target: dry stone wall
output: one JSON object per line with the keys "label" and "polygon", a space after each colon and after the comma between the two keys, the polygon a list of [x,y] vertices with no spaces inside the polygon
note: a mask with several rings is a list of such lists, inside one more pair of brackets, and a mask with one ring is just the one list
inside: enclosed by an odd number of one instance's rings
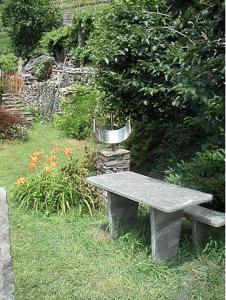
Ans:
{"label": "dry stone wall", "polygon": [[90,68],[76,68],[71,64],[66,65],[63,69],[63,63],[55,63],[53,67],[52,75],[48,80],[44,81],[39,81],[35,76],[32,68],[32,64],[29,65],[29,67],[25,67],[22,74],[24,83],[21,97],[24,106],[33,108],[37,110],[45,117],[49,118],[52,113],[56,113],[61,111],[60,107],[60,103],[62,99],[66,96],[71,93],[71,86],[75,84],[86,84],[91,85],[95,74],[94,69]]}
{"label": "dry stone wall", "polygon": [[124,149],[115,149],[115,150],[108,148],[110,149],[105,149],[100,151],[97,155],[96,162],[96,166],[97,174],[105,174],[114,173],[122,171],[126,171],[130,170],[130,153],[128,150]]}

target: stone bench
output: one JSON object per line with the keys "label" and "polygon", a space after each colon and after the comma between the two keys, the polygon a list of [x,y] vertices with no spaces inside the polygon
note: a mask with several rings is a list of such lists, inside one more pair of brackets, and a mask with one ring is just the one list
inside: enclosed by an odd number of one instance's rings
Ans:
{"label": "stone bench", "polygon": [[127,171],[123,172],[94,176],[87,178],[87,182],[108,192],[108,201],[109,225],[111,237],[116,238],[120,233],[121,229],[126,230],[132,228],[136,225],[138,214],[138,208],[139,202],[150,207],[151,243],[153,258],[158,261],[173,259],[176,257],[180,239],[180,234],[183,211],[188,207],[211,201],[212,195],[179,186],[132,172]]}
{"label": "stone bench", "polygon": [[187,218],[192,220],[192,239],[194,243],[196,245],[205,240],[208,236],[209,232],[212,227],[217,227],[217,228],[225,226],[225,214],[220,212],[214,211],[210,209],[197,205],[193,205],[184,209],[184,216]]}

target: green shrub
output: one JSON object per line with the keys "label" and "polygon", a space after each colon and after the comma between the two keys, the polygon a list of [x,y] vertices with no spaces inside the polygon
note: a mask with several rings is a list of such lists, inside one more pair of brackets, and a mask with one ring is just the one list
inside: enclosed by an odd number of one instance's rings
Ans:
{"label": "green shrub", "polygon": [[18,60],[16,56],[12,53],[10,53],[6,54],[0,55],[0,70],[1,68],[3,72],[12,72],[17,70],[18,66]]}
{"label": "green shrub", "polygon": [[62,103],[63,114],[57,115],[55,119],[55,123],[56,127],[62,131],[69,137],[81,139],[89,138],[91,134],[92,130],[92,120],[94,116],[94,110],[97,100],[100,95],[98,91],[94,88],[81,85],[77,85],[75,89],[73,96],[67,97]]}
{"label": "green shrub", "polygon": [[65,50],[75,45],[77,41],[76,35],[72,37],[72,31],[70,26],[63,26],[61,27],[53,30],[49,32],[45,33],[40,41],[38,48],[36,49],[34,54],[36,55],[43,54],[47,54],[55,57],[56,60],[63,60],[64,57],[61,57],[61,55],[65,56]]}
{"label": "green shrub", "polygon": [[36,75],[38,80],[41,81],[49,79],[52,73],[53,64],[53,60],[50,58],[49,58],[45,60],[41,60],[37,59],[34,66],[35,74]]}
{"label": "green shrub", "polygon": [[0,139],[5,140],[18,140],[24,142],[28,140],[28,130],[26,126],[25,125],[17,124],[12,124],[14,125],[10,125],[4,132],[5,133],[0,133]]}
{"label": "green shrub", "polygon": [[24,141],[28,140],[28,134],[25,124],[26,126],[26,121],[19,112],[10,112],[5,109],[0,109],[0,139],[3,140],[13,140],[18,139]]}
{"label": "green shrub", "polygon": [[[97,83],[100,90],[106,92],[106,97],[104,105],[105,109],[112,112],[122,118],[130,117],[133,121],[134,140],[131,139],[130,146],[133,164],[141,170],[149,165],[149,172],[159,168],[163,172],[171,162],[190,158],[203,149],[209,149],[222,148],[224,139],[224,71],[223,59],[224,45],[223,39],[224,9],[223,1],[181,1],[179,6],[177,1],[159,1],[139,0],[137,1],[115,1],[112,6],[104,11],[101,17],[95,20],[95,29],[87,43],[86,50],[98,70]],[[143,155],[138,155],[141,150]]]}
{"label": "green shrub", "polygon": [[192,188],[205,192],[213,194],[214,198],[213,202],[211,205],[213,208],[224,211],[225,193],[225,176],[224,159],[225,155],[224,150],[221,149],[217,150],[211,150],[213,151],[206,150],[202,152],[197,153],[194,158],[186,162],[182,161],[177,164],[175,168],[171,168],[166,171],[166,180],[173,183]]}
{"label": "green shrub", "polygon": [[25,177],[21,177],[17,180],[17,184],[14,190],[14,200],[19,203],[21,208],[22,207],[27,210],[31,209],[37,211],[45,212],[46,214],[57,213],[65,213],[75,207],[80,213],[83,211],[89,211],[90,215],[100,204],[100,197],[95,188],[88,185],[85,178],[89,175],[89,171],[86,167],[78,166],[78,161],[74,159],[72,149],[66,148],[63,150],[57,149],[53,149],[49,156],[42,151],[38,151],[32,154],[28,167],[32,170],[30,174]]}
{"label": "green shrub", "polygon": [[44,33],[58,27],[62,24],[62,17],[57,9],[53,5],[52,1],[48,0],[39,0],[33,1],[21,0],[13,1],[15,0],[6,1],[3,12],[3,22],[7,29],[10,37],[12,41],[13,47],[17,55],[26,58],[30,56],[33,51],[37,46],[39,41]]}

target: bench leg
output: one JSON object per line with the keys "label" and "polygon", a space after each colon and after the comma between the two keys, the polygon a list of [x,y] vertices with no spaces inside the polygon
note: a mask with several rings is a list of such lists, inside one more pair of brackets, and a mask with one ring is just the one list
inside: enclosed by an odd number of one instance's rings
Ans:
{"label": "bench leg", "polygon": [[181,227],[182,220],[183,210],[178,211],[170,213],[163,212],[156,209],[151,209],[151,240],[152,254],[153,258],[157,261],[170,260],[174,259],[176,257],[179,244]]}
{"label": "bench leg", "polygon": [[113,193],[108,192],[108,208],[109,216],[110,234],[112,238],[116,238],[119,234],[121,229],[122,230],[129,229],[133,228],[136,224],[138,216],[138,203],[129,199],[120,196]]}
{"label": "bench leg", "polygon": [[208,225],[203,223],[197,222],[199,221],[192,220],[192,240],[194,244],[194,245],[198,246],[200,243],[204,242],[208,238],[210,230],[211,230],[211,226]]}

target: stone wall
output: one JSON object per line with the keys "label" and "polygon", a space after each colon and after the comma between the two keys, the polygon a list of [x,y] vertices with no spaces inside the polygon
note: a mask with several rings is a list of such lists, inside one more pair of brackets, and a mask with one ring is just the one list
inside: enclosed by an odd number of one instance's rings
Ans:
{"label": "stone wall", "polygon": [[113,150],[109,148],[110,149],[101,150],[97,155],[96,162],[96,166],[97,174],[103,174],[114,173],[122,171],[126,171],[130,170],[130,153],[128,150],[122,149],[117,149]]}
{"label": "stone wall", "polygon": [[86,84],[91,85],[93,80],[94,74],[94,70],[91,68],[75,68],[69,65],[65,67],[64,71],[62,71],[64,65],[60,64],[54,65],[53,71],[51,76],[48,80],[39,82],[35,76],[30,73],[23,73],[23,82],[24,82],[21,96],[22,100],[24,106],[31,107],[38,110],[44,117],[50,117],[52,111],[54,113],[61,111],[60,106],[60,102],[62,98],[71,93],[70,87],[74,84]]}

